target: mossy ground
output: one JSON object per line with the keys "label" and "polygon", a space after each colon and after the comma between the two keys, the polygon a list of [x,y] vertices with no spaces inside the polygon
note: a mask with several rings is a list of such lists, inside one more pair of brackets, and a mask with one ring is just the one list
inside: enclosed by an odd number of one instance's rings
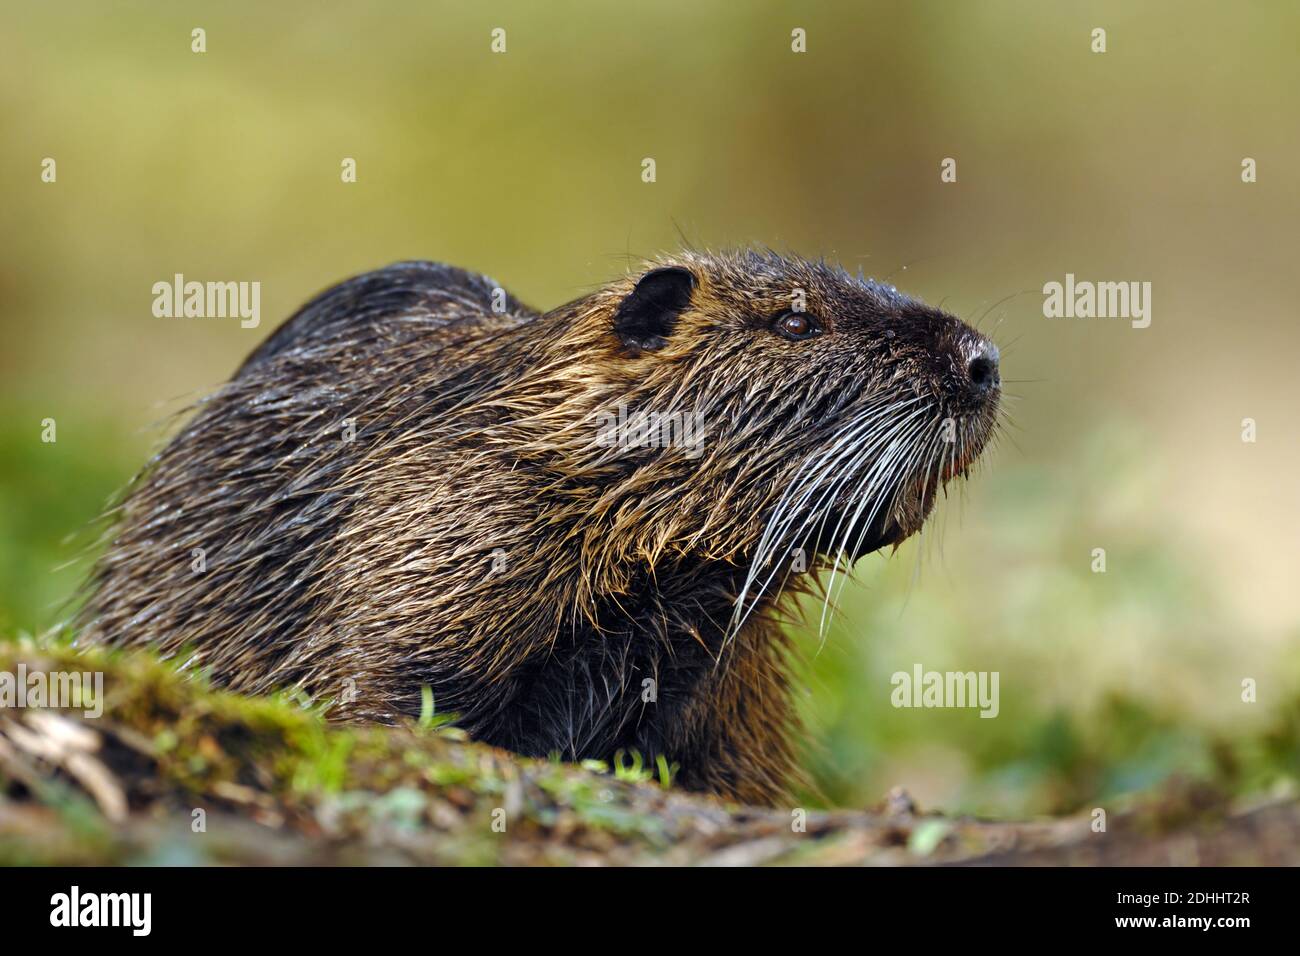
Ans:
{"label": "mossy ground", "polygon": [[1300,838],[1300,809],[1285,797],[1246,810],[1204,787],[1179,787],[1111,816],[1106,833],[1093,832],[1090,815],[1036,823],[992,823],[920,813],[898,793],[873,810],[825,812],[737,807],[674,789],[630,754],[620,768],[521,758],[471,741],[432,715],[400,727],[336,726],[291,696],[253,699],[214,690],[146,655],[87,650],[29,640],[0,643],[0,672],[103,672],[103,714],[91,719],[73,708],[0,710],[0,864],[661,864],[1024,862],[1295,862]]}

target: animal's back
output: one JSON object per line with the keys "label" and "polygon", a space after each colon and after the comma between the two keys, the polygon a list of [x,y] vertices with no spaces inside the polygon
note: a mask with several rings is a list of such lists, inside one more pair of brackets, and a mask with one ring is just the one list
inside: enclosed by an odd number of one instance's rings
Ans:
{"label": "animal's back", "polygon": [[403,262],[353,278],[323,292],[293,315],[246,360],[232,380],[199,404],[192,419],[140,473],[114,514],[109,547],[89,582],[90,598],[80,614],[80,641],[152,646],[166,656],[182,654],[234,689],[251,692],[292,685],[304,676],[304,651],[322,636],[310,632],[340,575],[338,540],[366,482],[369,450],[417,414],[428,418],[440,404],[464,400],[466,379],[477,389],[490,388],[492,372],[475,366],[475,345],[509,333],[536,315],[483,276],[432,262]]}

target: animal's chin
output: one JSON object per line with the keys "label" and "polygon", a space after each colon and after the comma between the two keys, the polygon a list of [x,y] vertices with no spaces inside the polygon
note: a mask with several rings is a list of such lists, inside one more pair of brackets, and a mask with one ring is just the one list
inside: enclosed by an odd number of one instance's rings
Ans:
{"label": "animal's chin", "polygon": [[[831,560],[841,555],[851,563],[871,553],[898,545],[921,530],[934,507],[940,486],[933,476],[911,478],[888,496],[891,507],[874,508],[870,502],[859,509],[859,502],[848,501],[837,505],[822,524],[820,532],[814,536],[813,550]],[[874,510],[879,512],[864,526],[868,516]]]}
{"label": "animal's chin", "polygon": [[900,544],[919,530],[933,505],[933,493],[927,503],[922,504],[919,514],[908,508],[906,514],[879,515],[865,528],[861,527],[861,518],[857,526],[849,526],[857,506],[841,511],[832,512],[826,523],[826,531],[816,539],[813,550],[832,561],[839,555],[851,562],[877,551]]}
{"label": "animal's chin", "polygon": [[950,481],[963,479],[984,446],[984,435],[962,442],[960,455],[942,457],[907,476],[887,489],[880,502],[849,498],[838,500],[811,535],[811,550],[831,560],[841,557],[853,562],[873,552],[898,545],[920,531],[933,510],[938,494]]}
{"label": "animal's chin", "polygon": [[[856,561],[867,555],[886,548],[898,545],[912,534],[894,521],[886,521],[878,528],[873,528],[858,541],[851,541],[843,548],[843,556],[850,561]],[[835,557],[838,551],[834,551],[824,555],[831,558]]]}

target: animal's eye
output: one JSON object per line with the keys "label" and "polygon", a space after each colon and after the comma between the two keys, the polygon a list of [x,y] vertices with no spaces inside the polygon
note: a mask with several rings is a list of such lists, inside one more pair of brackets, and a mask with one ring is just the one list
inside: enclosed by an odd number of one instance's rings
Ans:
{"label": "animal's eye", "polygon": [[820,333],[821,329],[814,318],[807,313],[793,312],[785,312],[778,316],[774,326],[775,330],[788,339],[798,341],[808,339]]}

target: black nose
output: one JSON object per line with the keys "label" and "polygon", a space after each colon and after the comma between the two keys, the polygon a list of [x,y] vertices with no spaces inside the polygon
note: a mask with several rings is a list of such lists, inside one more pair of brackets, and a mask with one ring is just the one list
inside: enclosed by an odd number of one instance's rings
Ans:
{"label": "black nose", "polygon": [[970,382],[977,392],[985,395],[1000,386],[999,363],[999,355],[996,346],[991,345],[986,347],[970,361],[967,369]]}

